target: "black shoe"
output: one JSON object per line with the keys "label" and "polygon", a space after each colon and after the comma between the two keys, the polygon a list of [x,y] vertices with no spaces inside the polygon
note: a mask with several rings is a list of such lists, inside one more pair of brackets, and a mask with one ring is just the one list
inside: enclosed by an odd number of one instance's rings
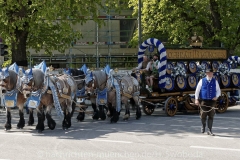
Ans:
{"label": "black shoe", "polygon": [[201,133],[204,133],[205,132],[205,128],[201,128]]}
{"label": "black shoe", "polygon": [[214,135],[210,129],[207,133],[208,135],[215,136],[215,133]]}

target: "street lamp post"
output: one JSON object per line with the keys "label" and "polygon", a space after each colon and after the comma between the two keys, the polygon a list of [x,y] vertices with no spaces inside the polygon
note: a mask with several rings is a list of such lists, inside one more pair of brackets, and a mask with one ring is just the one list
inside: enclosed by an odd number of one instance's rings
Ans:
{"label": "street lamp post", "polygon": [[142,36],[141,31],[142,33],[141,28],[141,0],[138,0],[138,42],[139,48],[142,42],[141,37]]}

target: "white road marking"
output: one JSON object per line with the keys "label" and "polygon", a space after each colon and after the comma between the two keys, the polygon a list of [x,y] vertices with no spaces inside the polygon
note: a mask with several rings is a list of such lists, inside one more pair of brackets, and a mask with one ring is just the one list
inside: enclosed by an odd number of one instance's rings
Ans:
{"label": "white road marking", "polygon": [[112,130],[97,130],[95,131],[106,132],[112,132]]}
{"label": "white road marking", "polygon": [[216,136],[213,138],[226,139],[233,139],[235,138],[229,137],[222,137]]}
{"label": "white road marking", "polygon": [[122,141],[108,140],[94,139],[88,139],[86,140],[93,141],[105,142],[118,143],[132,143],[134,142],[126,141]]}
{"label": "white road marking", "polygon": [[216,127],[212,127],[215,129],[230,129],[228,128]]}
{"label": "white road marking", "polygon": [[186,126],[184,125],[169,125],[172,126]]}
{"label": "white road marking", "polygon": [[190,148],[194,148],[203,149],[215,150],[219,150],[230,151],[240,151],[240,149],[229,148],[225,148],[211,147],[197,146],[190,146]]}
{"label": "white road marking", "polygon": [[128,122],[118,122],[116,123],[122,124],[126,124]]}
{"label": "white road marking", "polygon": [[196,138],[207,138],[207,136],[202,136],[198,135],[200,136],[195,135],[197,136],[191,135],[187,137]]}
{"label": "white road marking", "polygon": [[9,132],[3,133],[5,132],[0,132],[0,134],[7,135],[14,135],[27,136],[32,136],[34,134],[25,133],[21,133],[23,134],[19,133],[15,133]]}
{"label": "white road marking", "polygon": [[191,126],[189,127],[201,128],[201,126]]}
{"label": "white road marking", "polygon": [[143,124],[147,124],[145,123],[138,123],[134,122],[131,124],[138,124],[142,125]]}
{"label": "white road marking", "polygon": [[164,124],[160,124],[154,123],[150,123],[150,125],[166,125]]}

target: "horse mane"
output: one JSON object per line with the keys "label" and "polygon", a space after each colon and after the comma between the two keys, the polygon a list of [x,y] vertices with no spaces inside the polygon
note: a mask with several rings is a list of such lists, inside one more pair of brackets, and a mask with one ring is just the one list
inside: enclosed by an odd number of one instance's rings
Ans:
{"label": "horse mane", "polygon": [[44,77],[45,77],[43,72],[39,69],[34,68],[32,71],[33,71],[33,77],[34,83],[34,87],[39,88],[41,88],[43,85],[44,81]]}
{"label": "horse mane", "polygon": [[9,73],[10,83],[13,84],[13,88],[11,89],[15,89],[16,88],[17,80],[17,76],[18,76],[14,71],[10,70],[9,69]]}
{"label": "horse mane", "polygon": [[93,75],[97,78],[95,79],[98,85],[99,88],[101,84],[102,85],[107,82],[107,76],[105,72],[101,71],[93,71],[93,73],[92,71]]}
{"label": "horse mane", "polygon": [[77,76],[84,75],[84,72],[82,70],[74,69],[70,69],[70,72],[71,76]]}

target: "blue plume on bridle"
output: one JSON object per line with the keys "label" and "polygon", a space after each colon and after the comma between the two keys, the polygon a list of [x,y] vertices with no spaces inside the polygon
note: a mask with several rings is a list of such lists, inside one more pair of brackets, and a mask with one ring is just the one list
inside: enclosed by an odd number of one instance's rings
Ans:
{"label": "blue plume on bridle", "polygon": [[10,67],[9,65],[9,70],[11,70],[15,72],[17,75],[19,72],[19,68],[17,64],[15,63],[17,62],[13,63]]}
{"label": "blue plume on bridle", "polygon": [[93,80],[93,76],[92,71],[91,73],[86,75],[85,80],[86,84],[87,84],[91,81]]}
{"label": "blue plume on bridle", "polygon": [[88,69],[85,63],[80,69],[80,70],[84,72],[85,75],[87,75],[87,71]]}
{"label": "blue plume on bridle", "polygon": [[2,69],[1,73],[1,77],[0,78],[2,79],[6,79],[9,75],[8,67],[3,69]]}
{"label": "blue plume on bridle", "polygon": [[110,70],[111,70],[109,65],[106,65],[106,66],[103,71],[108,75],[110,75]]}
{"label": "blue plume on bridle", "polygon": [[43,61],[38,65],[34,66],[34,68],[40,69],[45,75],[47,68],[45,61]]}
{"label": "blue plume on bridle", "polygon": [[71,69],[69,67],[68,70],[64,69],[64,74],[71,75]]}
{"label": "blue plume on bridle", "polygon": [[32,78],[33,80],[33,74],[32,69],[33,68],[29,69],[24,72],[24,77],[23,75],[22,79],[24,83],[29,83]]}

